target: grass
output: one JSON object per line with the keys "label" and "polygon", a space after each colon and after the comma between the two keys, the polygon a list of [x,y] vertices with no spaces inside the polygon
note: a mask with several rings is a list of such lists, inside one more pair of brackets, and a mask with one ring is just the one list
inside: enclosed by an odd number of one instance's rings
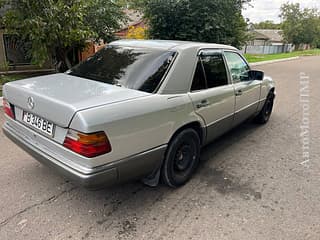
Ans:
{"label": "grass", "polygon": [[311,50],[300,51],[296,51],[289,53],[271,54],[245,54],[245,56],[249,63],[252,63],[265,61],[282,59],[300,56],[309,56],[320,55],[320,49],[313,49]]}

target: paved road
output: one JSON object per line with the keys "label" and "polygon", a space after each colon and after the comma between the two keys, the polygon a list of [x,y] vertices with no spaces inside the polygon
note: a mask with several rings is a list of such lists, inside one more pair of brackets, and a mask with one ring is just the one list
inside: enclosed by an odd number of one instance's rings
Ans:
{"label": "paved road", "polygon": [[[0,133],[0,240],[39,239],[218,239],[247,239],[278,239],[300,240],[305,239],[320,240],[320,110],[320,57],[308,57],[293,61],[267,65],[258,67],[273,76],[277,85],[277,98],[273,116],[267,126],[259,126],[249,123],[244,124],[219,140],[205,148],[202,154],[202,163],[197,174],[186,186],[176,190],[172,190],[165,187],[149,188],[137,182],[100,191],[92,192],[77,187],[38,163],[14,145]],[[303,112],[299,98],[300,94],[300,75],[303,71],[309,77],[311,91],[309,101]],[[310,146],[309,152],[302,149],[301,136],[303,115],[311,130],[303,132],[305,139],[305,147]],[[307,159],[302,156],[303,151],[310,154],[310,161],[300,164]],[[308,116],[308,105],[311,110]],[[2,115],[0,120],[3,124]]]}

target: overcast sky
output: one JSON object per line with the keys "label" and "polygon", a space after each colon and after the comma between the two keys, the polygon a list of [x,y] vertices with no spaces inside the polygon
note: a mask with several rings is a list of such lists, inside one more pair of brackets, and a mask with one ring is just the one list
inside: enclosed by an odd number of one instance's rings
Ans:
{"label": "overcast sky", "polygon": [[254,7],[246,6],[247,10],[244,10],[243,13],[244,17],[249,18],[250,22],[256,23],[267,20],[272,20],[277,23],[281,22],[280,21],[279,14],[280,14],[280,10],[279,10],[282,4],[287,2],[294,3],[300,3],[300,7],[306,8],[304,7],[312,8],[316,7],[316,8],[320,9],[320,0],[252,0],[250,4]]}

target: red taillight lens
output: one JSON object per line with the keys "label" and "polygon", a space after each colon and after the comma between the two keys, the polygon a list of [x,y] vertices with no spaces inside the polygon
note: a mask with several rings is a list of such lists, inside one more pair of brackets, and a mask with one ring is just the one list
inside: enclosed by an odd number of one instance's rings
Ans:
{"label": "red taillight lens", "polygon": [[3,108],[6,115],[14,119],[15,117],[13,109],[13,107],[11,107],[10,103],[5,99],[3,97]]}
{"label": "red taillight lens", "polygon": [[77,153],[86,157],[91,158],[104,154],[111,152],[111,146],[109,141],[105,133],[103,132],[94,133],[90,134],[86,134],[74,131],[75,130],[69,130],[67,135],[64,141],[63,145],[67,148]]}

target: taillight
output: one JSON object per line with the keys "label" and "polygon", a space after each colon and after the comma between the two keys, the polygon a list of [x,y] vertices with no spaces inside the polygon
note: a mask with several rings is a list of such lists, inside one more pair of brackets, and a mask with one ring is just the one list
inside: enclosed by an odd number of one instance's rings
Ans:
{"label": "taillight", "polygon": [[13,108],[9,102],[5,99],[3,97],[3,108],[6,115],[14,119],[15,119],[15,117],[14,113]]}
{"label": "taillight", "polygon": [[86,134],[78,132],[73,130],[69,130],[63,144],[65,147],[77,153],[86,157],[91,158],[104,154],[111,152],[111,146],[109,141],[105,133],[106,132],[99,132],[90,134]]}

